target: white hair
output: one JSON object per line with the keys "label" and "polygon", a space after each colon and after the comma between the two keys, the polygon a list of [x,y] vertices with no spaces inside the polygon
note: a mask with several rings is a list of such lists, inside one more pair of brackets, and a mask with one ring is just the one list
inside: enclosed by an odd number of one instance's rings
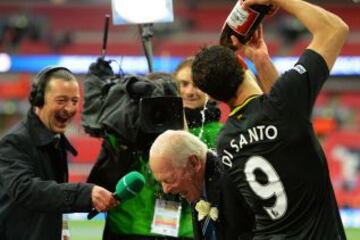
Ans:
{"label": "white hair", "polygon": [[158,136],[152,145],[150,151],[150,159],[157,158],[166,159],[172,162],[174,167],[185,167],[190,156],[195,155],[203,161],[205,161],[208,148],[207,148],[206,144],[202,142],[199,138],[188,132],[183,130],[168,130]]}

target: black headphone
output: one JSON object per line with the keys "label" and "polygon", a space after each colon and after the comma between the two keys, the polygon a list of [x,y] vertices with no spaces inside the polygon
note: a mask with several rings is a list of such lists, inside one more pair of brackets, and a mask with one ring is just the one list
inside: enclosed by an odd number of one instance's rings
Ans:
{"label": "black headphone", "polygon": [[48,66],[40,71],[35,77],[33,81],[32,88],[29,97],[29,101],[32,107],[33,106],[40,107],[44,105],[44,94],[46,85],[49,80],[52,73],[58,70],[63,70],[67,71],[72,74],[72,73],[68,68],[59,66]]}

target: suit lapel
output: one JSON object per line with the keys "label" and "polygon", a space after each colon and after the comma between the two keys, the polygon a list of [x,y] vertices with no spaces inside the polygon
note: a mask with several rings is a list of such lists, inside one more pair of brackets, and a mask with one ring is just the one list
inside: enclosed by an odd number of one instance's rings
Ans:
{"label": "suit lapel", "polygon": [[[220,178],[222,171],[222,165],[217,162],[218,161],[215,154],[211,152],[208,152],[206,161],[205,170],[205,175],[204,180],[207,199],[206,201],[210,202],[212,207],[219,207],[220,195]],[[192,212],[193,223],[194,235],[194,239],[199,240],[204,238],[202,231],[202,225],[204,222],[204,220],[198,222],[198,214],[195,208],[195,203],[193,203],[192,206],[193,211]],[[214,223],[217,228],[219,225],[219,220]]]}
{"label": "suit lapel", "polygon": [[213,152],[208,152],[207,157],[206,167],[205,174],[205,183],[206,189],[207,201],[211,203],[212,207],[213,206],[219,207],[220,193],[220,181],[219,181],[221,173],[221,165],[216,161],[218,161],[216,157]]}
{"label": "suit lapel", "polygon": [[197,203],[193,203],[191,204],[192,208],[192,216],[193,226],[194,238],[195,240],[199,240],[203,239],[202,230],[202,222],[204,221],[198,221],[198,214],[196,210],[195,209],[195,204]]}

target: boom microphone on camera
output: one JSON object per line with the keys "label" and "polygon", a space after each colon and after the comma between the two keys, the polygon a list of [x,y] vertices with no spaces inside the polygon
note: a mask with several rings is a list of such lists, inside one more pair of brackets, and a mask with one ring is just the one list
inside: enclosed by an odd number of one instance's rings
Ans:
{"label": "boom microphone on camera", "polygon": [[105,16],[104,29],[103,42],[101,54],[101,58],[104,59],[106,54],[107,45],[108,33],[109,27],[109,23],[110,15],[106,14]]}

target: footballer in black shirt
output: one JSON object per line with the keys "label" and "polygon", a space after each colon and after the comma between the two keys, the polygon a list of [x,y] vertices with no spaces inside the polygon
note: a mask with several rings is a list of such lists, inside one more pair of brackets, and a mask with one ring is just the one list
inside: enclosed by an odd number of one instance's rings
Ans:
{"label": "footballer in black shirt", "polygon": [[[232,194],[235,199],[243,199],[254,215],[253,239],[260,240],[270,239],[274,240],[289,239],[320,240],[341,240],[346,239],[330,178],[326,158],[312,128],[311,115],[315,100],[331,69],[345,41],[349,27],[337,16],[322,8],[301,0],[247,0],[242,3],[243,9],[247,9],[253,4],[266,4],[281,8],[298,19],[312,33],[312,40],[294,67],[282,75],[268,93],[264,94],[257,83],[248,76],[237,60],[234,52],[222,46],[213,46],[202,49],[195,57],[192,67],[193,81],[197,87],[213,98],[227,103],[231,107],[232,111],[219,136],[217,150],[221,161],[226,167],[226,178],[230,186],[236,186]],[[255,48],[258,44],[262,45],[264,41],[251,42],[243,47],[233,35],[232,40],[234,46],[244,48],[248,58],[258,63],[260,59],[254,59],[249,45]],[[220,212],[227,212],[243,202],[222,202]],[[226,221],[238,223],[240,218],[246,218],[246,216],[228,216]],[[257,64],[257,70],[264,70],[262,65]],[[251,38],[257,38],[255,33]]]}
{"label": "footballer in black shirt", "polygon": [[282,76],[273,87],[270,94],[250,96],[243,104],[233,109],[219,137],[218,152],[223,163],[227,166],[230,177],[246,200],[255,215],[256,223],[255,239],[269,239],[273,235],[282,237],[276,239],[345,239],[343,228],[330,180],[325,156],[314,133],[311,122],[311,112],[316,97],[321,87],[329,74],[326,64],[322,57],[312,50],[306,50],[296,65]]}

